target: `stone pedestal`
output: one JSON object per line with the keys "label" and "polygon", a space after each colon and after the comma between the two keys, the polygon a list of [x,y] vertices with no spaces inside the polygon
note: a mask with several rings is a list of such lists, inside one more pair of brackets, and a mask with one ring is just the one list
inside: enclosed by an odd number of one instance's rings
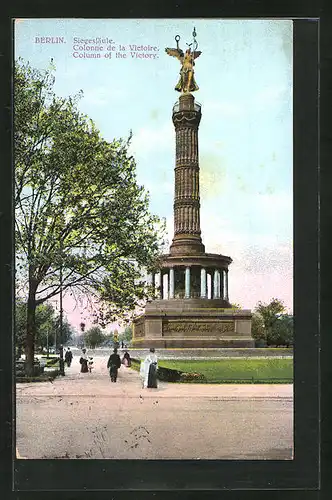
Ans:
{"label": "stone pedestal", "polygon": [[222,307],[223,301],[219,299],[212,300],[202,299],[175,299],[154,301],[146,305],[145,314],[135,319],[133,333],[133,347],[177,348],[232,347],[254,347],[254,341],[251,335],[251,312],[247,310],[237,310]]}

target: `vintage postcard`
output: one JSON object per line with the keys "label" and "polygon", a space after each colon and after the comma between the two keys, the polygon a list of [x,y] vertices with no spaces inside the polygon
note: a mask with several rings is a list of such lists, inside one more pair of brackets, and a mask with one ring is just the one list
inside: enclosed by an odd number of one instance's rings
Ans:
{"label": "vintage postcard", "polygon": [[15,252],[16,455],[18,459],[293,460],[293,61],[293,20],[283,19],[31,19],[15,19],[14,60]]}

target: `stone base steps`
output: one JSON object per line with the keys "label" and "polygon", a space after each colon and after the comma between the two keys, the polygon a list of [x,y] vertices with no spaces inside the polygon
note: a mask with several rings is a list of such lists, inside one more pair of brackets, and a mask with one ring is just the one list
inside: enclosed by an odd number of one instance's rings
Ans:
{"label": "stone base steps", "polygon": [[[204,348],[193,348],[183,349],[179,348],[175,349],[167,349],[157,348],[156,353],[159,359],[216,359],[220,359],[227,358],[231,359],[240,358],[268,358],[272,357],[277,358],[293,358],[293,353],[292,349],[274,349],[252,348]],[[128,351],[133,358],[143,358],[149,352],[149,348],[127,348]]]}

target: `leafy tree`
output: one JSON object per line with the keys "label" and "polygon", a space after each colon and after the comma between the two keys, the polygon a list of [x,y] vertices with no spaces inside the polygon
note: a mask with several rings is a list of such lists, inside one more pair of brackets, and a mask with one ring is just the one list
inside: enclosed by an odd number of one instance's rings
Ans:
{"label": "leafy tree", "polygon": [[[35,347],[42,349],[55,344],[55,341],[59,346],[60,332],[60,317],[56,315],[55,311],[52,305],[48,303],[38,305],[36,308],[35,321],[36,330],[35,341]],[[15,331],[15,344],[17,348],[18,354],[21,354],[25,346],[26,330],[27,307],[27,303],[20,298],[16,299],[16,312],[15,316],[16,320]],[[63,343],[69,342],[73,334],[73,330],[66,317],[63,318],[62,335]]]}
{"label": "leafy tree", "polygon": [[108,346],[113,345],[114,339],[113,332],[111,331],[110,333],[106,334],[105,335],[105,340],[104,342],[106,346]]}
{"label": "leafy tree", "polygon": [[263,319],[261,315],[253,311],[252,316],[252,326],[251,324],[252,332],[252,336],[255,340],[256,341],[266,341],[264,323]]}
{"label": "leafy tree", "polygon": [[27,315],[26,312],[26,303],[23,299],[17,298],[15,306],[15,346],[17,353],[17,357],[19,358],[24,350],[25,346],[26,328]]}
{"label": "leafy tree", "polygon": [[277,346],[281,345],[285,345],[288,347],[293,344],[293,328],[294,330],[293,321],[293,316],[287,315],[281,315],[273,324],[271,328],[268,329],[267,334],[267,341],[268,345],[273,345]]}
{"label": "leafy tree", "polygon": [[[62,328],[62,344],[64,345],[71,341],[74,335],[74,330],[73,328],[68,321],[66,317],[63,317]],[[54,337],[54,344],[56,343],[56,345],[60,345],[60,316],[58,316],[55,321],[54,324],[54,330],[56,333],[56,342],[55,341],[55,337],[53,332],[52,340]]]}
{"label": "leafy tree", "polygon": [[80,347],[83,347],[84,345],[84,334],[82,333],[83,334],[79,334],[76,338],[76,345]]}
{"label": "leafy tree", "polygon": [[36,311],[36,316],[35,320],[36,326],[36,332],[35,345],[42,349],[48,345],[51,346],[54,341],[54,336],[56,328],[56,324],[55,311],[52,305],[48,303],[44,303],[37,306]]}
{"label": "leafy tree", "polygon": [[131,342],[132,338],[132,325],[128,325],[125,329],[124,332],[120,334],[119,339],[121,341],[125,341],[123,342],[127,343]]}
{"label": "leafy tree", "polygon": [[285,312],[285,306],[281,300],[275,298],[272,298],[269,304],[265,304],[267,303],[258,302],[257,307],[256,305],[255,312],[258,313],[262,317],[265,329],[271,328],[280,315]]}
{"label": "leafy tree", "polygon": [[136,165],[133,157],[128,154],[130,140],[116,139],[110,143],[103,139],[92,121],[80,112],[77,106],[82,93],[66,98],[56,96],[53,89],[55,80],[53,66],[43,72],[32,68],[20,59],[16,62],[14,70],[14,130],[15,152],[15,225],[17,284],[27,298],[27,318],[25,347],[27,362],[27,374],[32,374],[36,331],[36,307],[60,292],[60,272],[62,272],[63,293],[81,294],[90,299],[98,309],[100,321],[107,323],[132,311],[150,293],[142,278],[141,268],[153,268],[165,229],[159,219],[149,213],[149,198],[143,187],[138,185],[136,178]]}
{"label": "leafy tree", "polygon": [[96,326],[91,328],[86,332],[84,336],[85,344],[89,347],[93,349],[98,346],[102,344],[105,340],[105,336],[102,331],[100,327]]}

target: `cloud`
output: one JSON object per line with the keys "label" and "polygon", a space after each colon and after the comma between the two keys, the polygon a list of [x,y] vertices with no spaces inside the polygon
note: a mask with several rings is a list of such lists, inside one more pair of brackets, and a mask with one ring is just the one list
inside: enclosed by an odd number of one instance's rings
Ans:
{"label": "cloud", "polygon": [[282,238],[276,233],[266,232],[263,226],[260,234],[246,233],[234,226],[231,220],[215,212],[214,216],[208,215],[201,217],[202,237],[207,253],[217,253],[229,256],[233,259],[230,269],[229,279],[230,287],[230,300],[235,303],[239,303],[243,308],[254,308],[259,300],[267,303],[274,295],[284,301],[288,308],[292,311],[293,303],[293,244],[290,239]]}
{"label": "cloud", "polygon": [[285,277],[292,277],[293,273],[293,253],[292,246],[283,244],[278,246],[262,247],[255,244],[244,248],[241,257],[239,264],[243,270],[251,274],[265,274],[278,273]]}
{"label": "cloud", "polygon": [[[241,232],[232,229],[232,222],[216,214],[202,219],[201,225],[203,229],[202,237],[207,253],[216,253],[229,256],[234,260],[230,266],[229,279],[230,300],[234,303],[239,303],[244,308],[254,309],[258,301],[269,302],[272,297],[277,297],[285,303],[288,309],[292,312],[293,304],[293,248],[291,240],[280,240],[276,235],[266,234],[257,236],[253,235],[250,242]],[[169,244],[171,244],[174,232],[173,223],[173,217],[167,217],[166,222]]]}
{"label": "cloud", "polygon": [[271,272],[268,274],[258,274],[254,275],[236,267],[232,264],[230,268],[229,277],[229,295],[231,303],[239,303],[244,308],[253,310],[259,301],[267,303],[270,302],[271,298],[276,297],[283,301],[289,311],[293,312],[293,279],[291,275],[284,276],[278,272]]}

